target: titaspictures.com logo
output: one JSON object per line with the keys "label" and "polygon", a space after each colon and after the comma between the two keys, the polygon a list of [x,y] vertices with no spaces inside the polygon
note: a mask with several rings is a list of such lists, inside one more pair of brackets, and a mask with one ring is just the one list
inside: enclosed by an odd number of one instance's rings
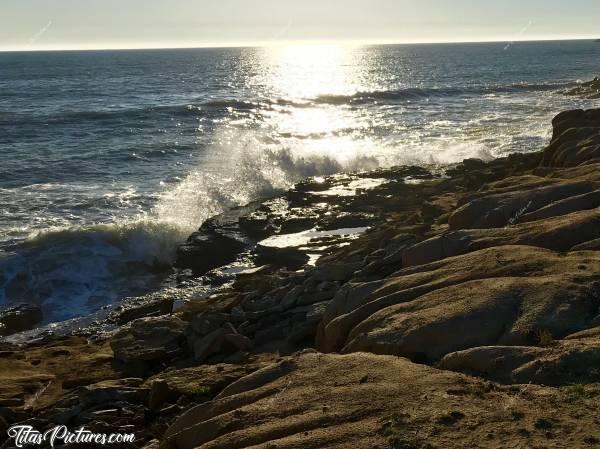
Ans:
{"label": "titaspictures.com logo", "polygon": [[101,433],[94,433],[82,427],[71,432],[66,426],[56,426],[43,432],[41,432],[28,425],[16,425],[9,428],[7,432],[9,438],[13,440],[15,447],[20,448],[26,447],[48,445],[53,449],[56,445],[87,444],[105,446],[124,443],[133,443],[135,440],[135,435],[126,433],[113,433],[109,434]]}

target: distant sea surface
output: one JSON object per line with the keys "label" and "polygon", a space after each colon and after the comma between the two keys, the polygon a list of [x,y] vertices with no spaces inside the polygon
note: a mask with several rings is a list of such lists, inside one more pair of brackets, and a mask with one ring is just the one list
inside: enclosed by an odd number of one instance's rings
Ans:
{"label": "distant sea surface", "polygon": [[600,44],[589,41],[464,44],[344,47],[329,46],[303,47],[129,51],[0,53],[0,305],[24,302],[42,304],[46,323],[84,315],[129,296],[154,288],[164,273],[156,273],[160,264],[172,262],[175,248],[208,217],[230,207],[286,188],[306,176],[403,164],[447,164],[469,157],[489,158],[541,149],[549,141],[551,117],[564,109],[594,106],[592,102],[565,96],[562,92],[600,74]]}

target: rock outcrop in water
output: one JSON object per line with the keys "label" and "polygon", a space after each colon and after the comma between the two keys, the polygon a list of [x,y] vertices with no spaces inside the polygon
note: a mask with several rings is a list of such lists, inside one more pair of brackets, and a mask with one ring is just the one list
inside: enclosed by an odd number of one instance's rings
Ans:
{"label": "rock outcrop in water", "polygon": [[577,96],[588,99],[596,99],[600,98],[600,78],[596,77],[594,80],[587,82],[582,83],[575,88],[567,92],[567,94],[573,96]]}
{"label": "rock outcrop in water", "polygon": [[0,336],[5,336],[32,329],[43,320],[43,316],[41,308],[40,306],[29,304],[20,304],[0,310]]}
{"label": "rock outcrop in water", "polygon": [[[4,344],[0,359],[0,427],[28,420],[43,428],[56,424],[84,426],[96,431],[134,429],[139,447],[172,449],[213,448],[506,448],[510,447],[587,448],[600,446],[600,153],[600,110],[566,112],[555,117],[553,140],[544,151],[490,161],[468,160],[444,171],[405,167],[305,181],[282,197],[245,207],[207,222],[180,250],[177,296],[191,299],[174,313],[165,297],[136,303],[111,321],[127,324],[112,336],[51,337],[20,347]],[[194,302],[193,280],[200,275],[223,285],[211,295]],[[224,272],[253,260],[257,265],[223,281]],[[223,246],[220,239],[236,241]]]}

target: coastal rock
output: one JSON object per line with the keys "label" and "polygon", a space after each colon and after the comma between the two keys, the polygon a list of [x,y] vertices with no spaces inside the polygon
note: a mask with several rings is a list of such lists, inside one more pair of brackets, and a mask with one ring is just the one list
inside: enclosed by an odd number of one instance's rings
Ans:
{"label": "coastal rock", "polygon": [[223,328],[219,328],[206,335],[195,339],[192,343],[194,358],[195,362],[204,362],[209,357],[220,352],[223,344],[223,338],[226,332]]}
{"label": "coastal rock", "polygon": [[[598,306],[596,296],[585,285],[594,278],[582,279],[564,276],[558,284],[556,278],[537,277],[530,279],[508,278],[474,281],[438,290],[420,297],[413,301],[386,308],[368,318],[352,330],[342,352],[368,352],[404,356],[419,361],[435,361],[452,352],[475,347],[495,345],[518,345],[529,346],[537,344],[540,331],[546,331],[558,338],[583,329],[590,323]],[[465,334],[462,329],[470,329]]]}
{"label": "coastal rock", "polygon": [[167,294],[159,293],[136,298],[130,298],[124,299],[120,305],[109,315],[109,319],[116,321],[120,326],[135,320],[148,317],[167,315],[173,312],[173,308],[174,300],[172,296]]}
{"label": "coastal rock", "polygon": [[219,313],[215,314],[199,314],[193,317],[190,323],[192,330],[196,333],[202,336],[205,336],[211,333],[220,328],[228,322],[229,322],[230,316],[226,314]]}
{"label": "coastal rock", "polygon": [[[362,284],[347,285],[328,306],[317,337],[317,347],[325,352],[340,351],[345,345],[347,350],[372,350],[379,353],[413,355],[436,359],[448,353],[479,346],[497,345],[510,341],[510,345],[535,345],[536,326],[552,328],[554,335],[568,335],[570,326],[583,328],[593,319],[595,274],[600,270],[599,261],[590,253],[571,253],[565,256],[545,249],[523,246],[500,246],[401,270],[385,280]],[[543,303],[548,307],[545,313],[559,312],[566,314],[564,320],[559,321],[556,315],[546,319],[540,308]],[[468,334],[460,331],[468,322],[470,327]],[[440,338],[440,344],[432,344],[433,339]],[[569,288],[574,294],[567,301]],[[443,349],[454,344],[461,347]],[[413,349],[407,350],[409,342]],[[383,343],[387,338],[390,344]]]}
{"label": "coastal rock", "polygon": [[192,234],[186,242],[178,248],[175,266],[180,269],[191,269],[196,276],[202,275],[213,269],[226,265],[235,261],[237,256],[252,243],[240,229],[240,218],[254,212],[260,205],[256,203],[251,203],[246,206],[233,208],[204,222],[198,232]]}
{"label": "coastal rock", "polygon": [[309,257],[304,250],[294,247],[281,247],[265,246],[260,244],[255,248],[256,256],[256,263],[259,265],[271,265],[279,267],[284,267],[290,270],[296,270],[301,268],[307,264],[309,260]]}
{"label": "coastal rock", "polygon": [[585,338],[571,339],[558,342],[551,350],[514,370],[512,375],[516,383],[532,383],[555,386],[591,384],[600,382],[600,336],[592,335]]}
{"label": "coastal rock", "polygon": [[175,317],[159,317],[157,318],[146,318],[134,321],[127,327],[118,332],[111,340],[110,344],[116,359],[129,365],[133,365],[137,363],[150,364],[171,359],[182,353],[182,346],[185,340],[184,333],[186,323]]}
{"label": "coastal rock", "polygon": [[566,95],[575,96],[586,99],[596,99],[600,98],[600,78],[597,77],[590,81],[581,83],[576,87],[566,92]]}
{"label": "coastal rock", "polygon": [[[529,447],[540,442],[558,448],[553,442],[570,439],[581,443],[595,426],[593,413],[578,413],[574,418],[568,413],[582,406],[565,401],[562,392],[531,385],[526,396],[515,394],[510,387],[491,387],[484,382],[461,375],[414,364],[404,359],[369,354],[329,355],[306,353],[247,376],[232,384],[213,401],[193,407],[177,418],[167,431],[161,443],[161,449],[223,448],[228,447],[301,448],[362,449],[397,447],[415,448],[426,447],[477,447],[483,441],[491,441],[502,447]],[[535,425],[549,416],[561,416],[561,425],[554,429],[553,439],[547,439],[542,432],[531,433],[518,430],[524,428],[535,429]],[[521,416],[516,424],[515,415]],[[592,400],[583,403],[591,405]]]}
{"label": "coastal rock", "polygon": [[[0,352],[0,403],[17,408],[15,417],[0,410],[7,422],[30,420],[43,428],[52,421],[110,431],[124,427],[137,433],[140,447],[158,437],[162,449],[197,448],[398,448],[427,449],[447,447],[588,447],[600,440],[596,418],[600,333],[599,185],[600,167],[588,142],[566,140],[577,155],[549,155],[552,165],[540,165],[542,154],[520,154],[489,161],[467,160],[444,172],[444,177],[404,167],[306,180],[283,197],[233,213],[235,220],[221,216],[207,222],[201,233],[247,243],[247,256],[253,258],[255,240],[267,237],[271,244],[296,241],[280,253],[274,250],[263,266],[236,276],[233,284],[219,284],[219,292],[184,304],[174,317],[146,318],[120,330],[112,340],[113,353],[101,334],[70,343],[51,335],[25,347],[2,345]],[[594,112],[566,113],[555,123],[556,143],[575,130],[575,139],[594,139]],[[370,227],[348,237],[325,233],[322,229],[360,223]],[[288,250],[297,253],[298,272],[282,268],[296,266],[283,257]],[[141,308],[123,319],[162,312],[159,308]],[[197,299],[182,288],[166,292],[174,298]],[[193,272],[175,274],[174,278],[193,284]],[[145,379],[124,379],[110,384],[99,381],[134,375]],[[309,227],[309,232],[281,235]]]}
{"label": "coastal rock", "polygon": [[357,270],[361,267],[362,263],[326,263],[328,264],[318,265],[313,274],[312,277],[316,282],[334,282],[336,281],[345,282],[351,278]]}
{"label": "coastal rock", "polygon": [[408,248],[403,252],[403,266],[407,267],[420,265],[486,248],[503,245],[528,245],[560,251],[566,251],[578,245],[600,238],[600,208],[577,212],[544,220],[496,229],[460,230],[437,236]]}
{"label": "coastal rock", "polygon": [[20,304],[0,310],[0,336],[5,336],[32,329],[43,319],[42,311],[40,306],[31,304]]}
{"label": "coastal rock", "polygon": [[196,397],[211,398],[215,396],[230,384],[247,375],[263,367],[261,363],[250,362],[243,365],[222,364],[208,365],[182,369],[170,369],[147,380],[145,385],[152,388],[149,399],[151,408],[160,409],[166,404],[175,403],[183,396],[194,398]]}
{"label": "coastal rock", "polygon": [[223,266],[235,261],[239,253],[245,249],[246,245],[244,242],[229,236],[207,230],[208,231],[201,231],[192,235],[185,244],[181,245],[178,249],[176,267],[183,269],[191,269],[195,275],[202,275],[215,268]]}
{"label": "coastal rock", "polygon": [[[521,216],[567,198],[575,197],[592,192],[595,184],[585,182],[565,182],[545,187],[541,187],[534,190],[522,190],[496,194],[492,193],[472,201],[456,210],[449,218],[448,222],[451,230],[466,229],[498,228],[514,224],[519,221]],[[576,207],[567,208],[563,214],[557,206],[547,212],[543,219],[585,209]]]}
{"label": "coastal rock", "polygon": [[235,327],[231,324],[230,320],[231,316],[226,314],[199,314],[193,318],[187,331],[188,346],[192,348],[194,360],[201,363],[213,358],[218,355],[219,360],[221,361],[238,351],[247,351],[253,347],[253,342],[247,337],[238,333]]}
{"label": "coastal rock", "polygon": [[570,197],[565,199],[554,202],[533,212],[523,214],[516,220],[521,223],[541,220],[555,216],[566,215],[577,211],[594,209],[600,207],[600,190],[594,190],[594,191],[587,193]]}
{"label": "coastal rock", "polygon": [[552,142],[543,152],[541,166],[552,167],[572,167],[600,161],[600,108],[590,110],[581,110],[567,111],[560,114],[553,120],[554,133]]}
{"label": "coastal rock", "polygon": [[150,389],[141,386],[143,381],[140,379],[131,378],[133,379],[122,379],[107,381],[85,387],[74,392],[79,398],[80,403],[85,408],[95,405],[119,402],[142,403],[147,401]]}
{"label": "coastal rock", "polygon": [[506,383],[513,383],[514,381],[512,374],[514,370],[544,354],[548,353],[549,349],[533,347],[507,346],[492,346],[488,347],[480,347],[452,353],[445,356],[437,365],[438,368],[486,378],[497,382]]}
{"label": "coastal rock", "polygon": [[84,422],[100,410],[113,407],[135,409],[143,413],[143,404],[147,401],[150,389],[141,386],[142,379],[122,379],[105,381],[77,389],[66,395],[51,408],[43,412],[41,417],[54,425],[69,425]]}

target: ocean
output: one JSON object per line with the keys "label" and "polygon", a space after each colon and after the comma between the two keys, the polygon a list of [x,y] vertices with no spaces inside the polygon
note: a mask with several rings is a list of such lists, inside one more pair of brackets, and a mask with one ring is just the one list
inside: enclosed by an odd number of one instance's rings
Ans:
{"label": "ocean", "polygon": [[0,306],[26,302],[42,305],[46,324],[92,313],[127,296],[139,295],[158,287],[174,257],[176,247],[207,218],[227,208],[282,191],[305,177],[404,164],[431,165],[450,164],[469,157],[488,159],[512,153],[540,150],[550,139],[552,116],[565,109],[593,107],[594,103],[563,95],[565,91],[600,74],[600,44],[589,41],[375,46],[301,46],[258,48],[0,53]]}

